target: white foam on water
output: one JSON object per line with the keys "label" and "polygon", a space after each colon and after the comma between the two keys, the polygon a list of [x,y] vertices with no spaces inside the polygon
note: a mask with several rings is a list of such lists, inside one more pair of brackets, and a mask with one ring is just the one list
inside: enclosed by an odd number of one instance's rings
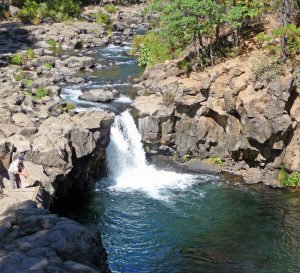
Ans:
{"label": "white foam on water", "polygon": [[120,103],[132,103],[132,100],[128,97],[124,95],[119,96],[121,97],[115,99],[114,101]]}
{"label": "white foam on water", "polygon": [[132,84],[128,83],[116,83],[112,84],[105,84],[101,85],[97,84],[94,84],[90,86],[92,88],[90,89],[104,88],[108,88],[120,86],[129,86]]}
{"label": "white foam on water", "polygon": [[[74,103],[78,106],[72,111],[76,112],[80,112],[92,110],[110,110],[114,111],[116,110],[113,106],[109,104],[92,102],[81,100],[77,97],[83,94],[83,93],[79,87],[80,86],[71,86],[63,89],[61,94],[61,98],[65,101],[73,103]],[[88,84],[84,85],[87,86],[87,85]]]}
{"label": "white foam on water", "polygon": [[160,200],[169,201],[172,191],[181,190],[186,189],[196,183],[199,183],[199,176],[187,174],[179,174],[174,172],[162,171],[157,170],[152,166],[148,165],[146,161],[145,154],[141,140],[141,137],[136,127],[133,118],[127,109],[121,116],[117,116],[114,124],[111,129],[111,140],[107,150],[107,164],[109,175],[108,179],[114,181],[114,185],[110,187],[110,190],[115,191],[131,192],[134,191],[143,191],[151,197]]}

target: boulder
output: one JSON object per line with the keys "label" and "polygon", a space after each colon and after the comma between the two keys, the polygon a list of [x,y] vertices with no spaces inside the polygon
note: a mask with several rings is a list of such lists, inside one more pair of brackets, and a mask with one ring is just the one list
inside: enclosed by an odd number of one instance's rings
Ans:
{"label": "boulder", "polygon": [[118,21],[117,20],[114,24],[114,28],[118,31],[124,31],[126,29],[131,29],[129,28],[131,27],[126,24],[122,22]]}
{"label": "boulder", "polygon": [[110,272],[106,263],[107,255],[101,241],[101,234],[96,230],[88,229],[73,221],[50,213],[42,209],[32,208],[31,202],[24,202],[19,205],[20,209],[10,207],[10,213],[11,217],[3,219],[0,231],[1,236],[0,241],[2,247],[1,252],[0,272],[25,272],[29,271],[40,272],[88,272],[92,273],[99,272]]}
{"label": "boulder", "polygon": [[75,68],[82,69],[94,67],[95,63],[95,59],[91,57],[80,57],[72,56],[63,61],[64,65],[70,68]]}
{"label": "boulder", "polygon": [[114,97],[114,96],[113,92],[109,90],[99,89],[96,89],[86,92],[78,97],[79,99],[92,102],[107,102],[111,101]]}
{"label": "boulder", "polygon": [[11,5],[9,7],[9,13],[11,17],[16,17],[17,16],[19,12],[19,8],[15,6]]}

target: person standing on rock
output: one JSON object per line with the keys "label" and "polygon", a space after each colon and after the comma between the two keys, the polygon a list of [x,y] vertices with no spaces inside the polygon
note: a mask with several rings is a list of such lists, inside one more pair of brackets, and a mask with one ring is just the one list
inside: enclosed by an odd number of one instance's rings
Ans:
{"label": "person standing on rock", "polygon": [[20,175],[22,175],[26,178],[30,177],[27,171],[24,166],[23,161],[24,163],[24,158],[25,157],[21,156],[19,158],[11,163],[9,168],[8,171],[11,183],[12,189],[16,188],[21,188],[21,184]]}

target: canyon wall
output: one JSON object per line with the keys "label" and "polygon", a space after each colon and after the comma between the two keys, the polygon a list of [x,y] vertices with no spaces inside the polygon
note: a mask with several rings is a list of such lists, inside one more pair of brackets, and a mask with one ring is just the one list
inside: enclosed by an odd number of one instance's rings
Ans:
{"label": "canyon wall", "polygon": [[264,182],[278,187],[277,172],[282,163],[290,170],[299,170],[300,137],[298,124],[300,117],[300,100],[294,77],[289,73],[267,82],[256,80],[250,69],[249,63],[235,60],[230,60],[203,72],[186,74],[177,67],[176,61],[168,61],[164,64],[159,64],[144,72],[142,82],[138,84],[140,96],[136,99],[134,105],[138,111],[138,125],[149,152],[156,153],[172,154],[178,157],[200,158],[221,158],[228,169],[233,168],[237,174],[241,174],[245,171],[255,171],[255,182]]}

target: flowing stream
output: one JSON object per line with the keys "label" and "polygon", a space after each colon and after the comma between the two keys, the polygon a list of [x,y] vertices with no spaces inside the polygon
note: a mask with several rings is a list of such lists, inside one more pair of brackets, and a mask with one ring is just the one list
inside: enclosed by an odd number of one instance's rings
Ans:
{"label": "flowing stream", "polygon": [[[63,95],[66,100],[76,102],[78,106],[77,110],[82,111],[88,108],[116,110],[123,113],[117,116],[111,131],[111,141],[107,149],[107,176],[97,183],[94,197],[86,206],[68,216],[84,224],[98,228],[102,233],[103,242],[108,254],[108,263],[112,272],[256,272],[288,272],[293,273],[300,272],[300,202],[299,193],[260,187],[252,187],[237,183],[229,177],[198,174],[169,171],[161,166],[153,166],[147,163],[140,136],[129,110],[122,111],[125,105],[126,109],[134,97],[134,91],[128,80],[128,76],[134,76],[142,71],[131,58],[125,54],[128,45],[124,43],[125,47],[110,46],[99,50],[99,62],[106,67],[94,73],[95,78],[81,86],[64,87]],[[98,88],[110,86],[117,89],[122,95],[110,104],[97,104],[78,101],[77,97],[81,88]],[[109,63],[117,61],[116,66]]]}

